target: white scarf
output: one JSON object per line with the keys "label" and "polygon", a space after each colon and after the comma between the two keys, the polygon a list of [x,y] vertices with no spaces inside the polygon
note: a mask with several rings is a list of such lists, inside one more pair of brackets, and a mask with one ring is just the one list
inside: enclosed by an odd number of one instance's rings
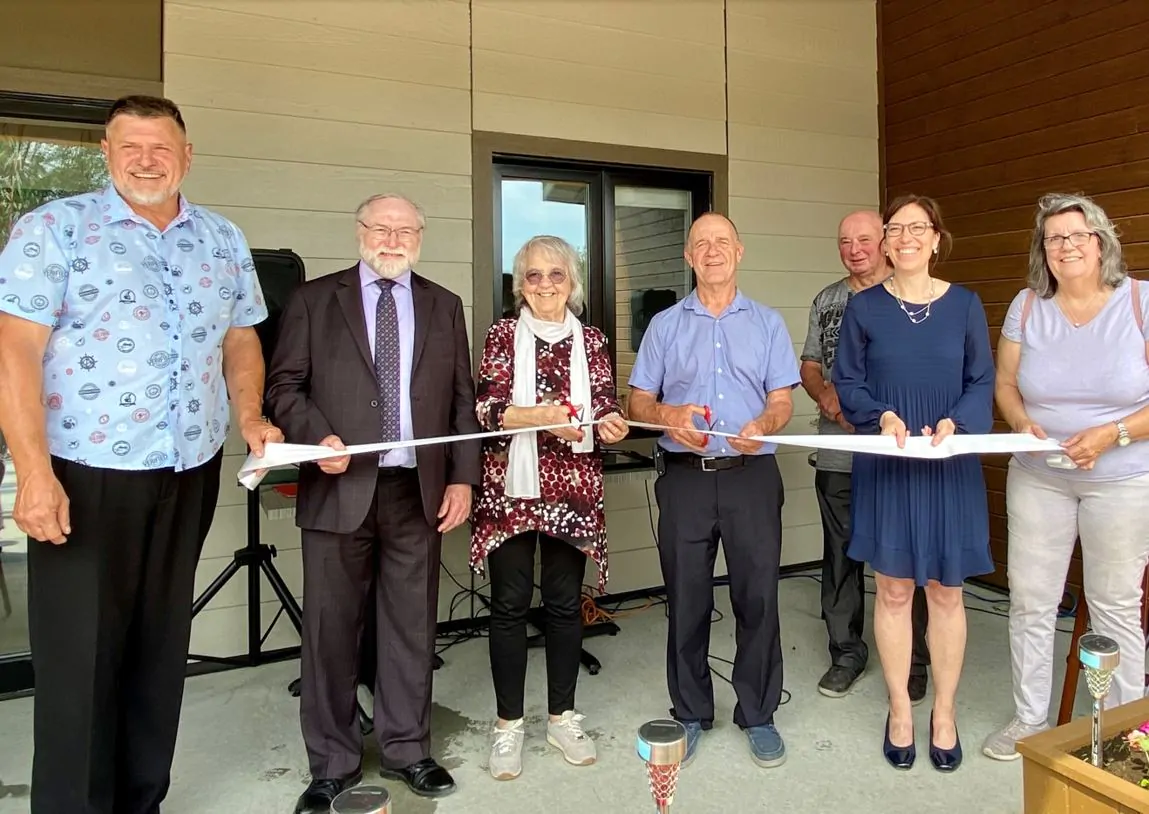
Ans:
{"label": "white scarf", "polygon": [[[570,369],[570,403],[582,406],[584,419],[589,420],[593,415],[589,374],[582,324],[568,308],[565,313],[565,320],[560,323],[541,321],[534,316],[525,303],[521,308],[515,333],[512,405],[522,407],[537,406],[536,338],[551,346],[573,334]],[[515,434],[510,443],[507,472],[505,480],[505,492],[508,497],[534,499],[539,498],[539,481],[537,431]],[[584,428],[584,440],[571,444],[575,453],[588,453],[594,450],[592,428]]]}

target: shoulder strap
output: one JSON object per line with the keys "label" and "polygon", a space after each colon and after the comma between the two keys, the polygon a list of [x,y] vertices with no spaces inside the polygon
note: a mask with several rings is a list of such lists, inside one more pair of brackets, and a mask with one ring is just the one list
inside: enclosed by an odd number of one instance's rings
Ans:
{"label": "shoulder strap", "polygon": [[1020,321],[1019,329],[1021,333],[1024,333],[1025,325],[1027,321],[1036,292],[1031,288],[1027,290],[1026,298],[1023,305]]}

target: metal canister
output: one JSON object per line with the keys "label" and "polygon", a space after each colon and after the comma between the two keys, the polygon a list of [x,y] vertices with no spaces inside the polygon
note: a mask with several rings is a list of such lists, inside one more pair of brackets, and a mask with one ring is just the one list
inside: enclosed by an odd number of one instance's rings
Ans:
{"label": "metal canister", "polygon": [[364,786],[360,785],[346,790],[336,796],[332,802],[330,809],[331,814],[391,814],[391,798],[389,793],[385,788],[373,786]]}

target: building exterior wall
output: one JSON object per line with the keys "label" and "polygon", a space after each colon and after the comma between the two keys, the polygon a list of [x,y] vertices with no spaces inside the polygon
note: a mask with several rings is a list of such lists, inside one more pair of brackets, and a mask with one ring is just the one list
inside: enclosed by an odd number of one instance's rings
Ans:
{"label": "building exterior wall", "polygon": [[[429,217],[420,271],[460,294],[472,321],[472,132],[504,133],[729,156],[729,209],[747,246],[741,285],[748,295],[781,309],[798,349],[805,337],[807,308],[815,293],[842,273],[835,246],[837,220],[852,208],[877,206],[879,198],[876,27],[873,0],[669,0],[601,0],[394,0],[366,4],[349,0],[167,0],[164,21],[164,90],[183,107],[196,155],[186,188],[188,195],[236,220],[255,248],[291,248],[306,260],[309,278],[347,267],[357,257],[352,209],[374,191],[397,190],[423,203]],[[658,518],[648,477],[618,477],[606,487],[612,553],[610,592],[661,585],[651,524]],[[779,456],[787,488],[783,563],[807,562],[821,557],[821,532],[806,453],[788,449]],[[198,574],[201,591],[245,542],[244,494],[232,477],[242,459],[242,444],[232,440],[219,507]],[[246,650],[246,598],[242,581],[236,579],[195,619],[192,652],[225,655]],[[262,521],[263,539],[278,549],[277,564],[297,596],[302,588],[298,531],[290,519]],[[458,581],[468,586],[466,531],[445,538],[440,620],[447,619]],[[808,432],[816,409],[800,389],[790,433]],[[299,641],[287,620],[280,619],[265,646],[286,646]],[[273,619],[278,604],[265,604],[265,623]]]}
{"label": "building exterior wall", "polygon": [[[1037,199],[1046,192],[1079,192],[1092,196],[1119,225],[1129,269],[1139,277],[1149,268],[1149,136],[1141,131],[1149,73],[1142,46],[1149,31],[1149,6],[1135,1],[1084,6],[1067,0],[1021,0],[1008,4],[985,4],[969,0],[933,4],[922,14],[910,0],[881,0],[879,13],[884,127],[885,194],[889,199],[911,191],[936,197],[954,239],[954,250],[938,275],[976,290],[985,304],[994,347],[1009,303],[1025,285],[1029,243]],[[1005,456],[990,456],[984,462],[991,516],[991,545],[997,569],[990,581],[1006,585]],[[1075,555],[1069,574],[1070,586],[1081,586],[1081,559]]]}

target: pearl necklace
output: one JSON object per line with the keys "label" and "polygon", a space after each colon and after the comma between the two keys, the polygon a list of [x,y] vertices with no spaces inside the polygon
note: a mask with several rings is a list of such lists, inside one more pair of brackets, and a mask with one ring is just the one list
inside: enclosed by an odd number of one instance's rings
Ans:
{"label": "pearl necklace", "polygon": [[913,324],[919,324],[929,318],[931,311],[934,290],[933,285],[934,281],[931,277],[927,301],[926,305],[912,312],[907,308],[905,303],[899,295],[896,286],[896,280],[891,277],[890,282],[891,292],[897,301],[901,309]]}

